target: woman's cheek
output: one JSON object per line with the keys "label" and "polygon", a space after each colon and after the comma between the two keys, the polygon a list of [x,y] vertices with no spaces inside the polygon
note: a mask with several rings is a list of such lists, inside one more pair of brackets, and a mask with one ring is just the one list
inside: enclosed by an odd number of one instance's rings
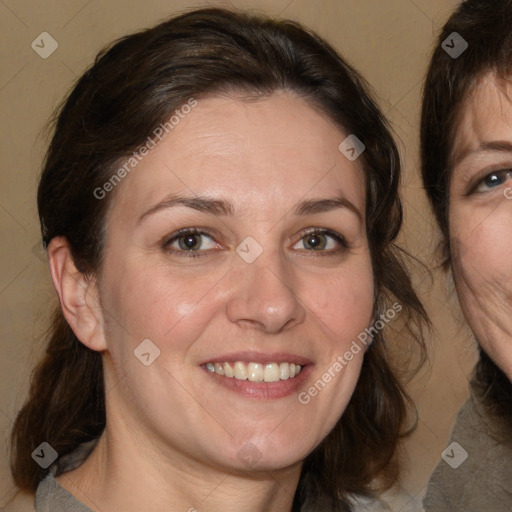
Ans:
{"label": "woman's cheek", "polygon": [[[453,216],[450,228],[451,233],[450,245],[455,276],[467,280],[467,285],[471,287],[479,282],[494,282],[502,288],[504,282],[512,281],[512,232],[512,201],[509,206],[500,204],[484,216],[481,211],[469,208],[465,209],[459,208]],[[512,293],[512,285],[509,289]]]}
{"label": "woman's cheek", "polygon": [[349,333],[354,337],[368,326],[371,321],[374,291],[373,280],[370,265],[366,264],[355,268],[348,269],[337,276],[330,276],[324,281],[324,286],[320,287],[318,281],[312,280],[310,284],[311,294],[308,306],[323,323],[333,332],[345,339]]}
{"label": "woman's cheek", "polygon": [[465,223],[461,221],[461,216],[455,217],[451,227],[451,246],[453,275],[462,310],[469,325],[482,347],[504,370],[510,373],[511,369],[509,350],[512,337],[512,258],[512,215],[508,204],[501,204],[482,219],[478,211],[467,210]]}

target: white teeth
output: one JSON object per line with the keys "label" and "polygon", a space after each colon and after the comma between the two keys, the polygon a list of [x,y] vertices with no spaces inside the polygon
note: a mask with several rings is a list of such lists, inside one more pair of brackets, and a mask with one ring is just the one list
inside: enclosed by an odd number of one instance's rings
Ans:
{"label": "white teeth", "polygon": [[224,375],[231,378],[235,375],[234,374],[232,366],[228,363],[224,363]]}
{"label": "white teeth", "polygon": [[280,380],[287,380],[298,375],[302,369],[300,365],[286,362],[278,364],[274,362],[265,364],[250,362],[248,364],[238,361],[233,364],[228,362],[220,363],[207,363],[205,366],[208,371],[230,378],[235,378],[239,380],[248,380],[252,382],[277,382]]}
{"label": "white teeth", "polygon": [[257,363],[249,363],[248,368],[248,380],[252,382],[259,382],[263,381],[264,374],[263,371],[263,367],[261,364]]}
{"label": "white teeth", "polygon": [[234,368],[234,377],[239,380],[247,380],[247,370],[243,362],[236,362]]}
{"label": "white teeth", "polygon": [[279,365],[276,363],[265,364],[264,375],[264,381],[267,382],[276,382],[280,380],[280,374]]}

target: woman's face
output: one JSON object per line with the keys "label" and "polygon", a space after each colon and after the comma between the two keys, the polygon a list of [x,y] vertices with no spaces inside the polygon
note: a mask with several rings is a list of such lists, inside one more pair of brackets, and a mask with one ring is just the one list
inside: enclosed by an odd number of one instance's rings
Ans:
{"label": "woman's face", "polygon": [[[365,180],[360,161],[349,161],[337,148],[347,135],[297,96],[284,92],[254,102],[221,97],[201,99],[158,145],[148,153],[119,185],[107,219],[105,257],[99,282],[104,323],[108,428],[118,436],[134,440],[150,457],[203,462],[235,470],[285,468],[303,459],[332,429],[348,403],[360,374],[363,350],[305,405],[298,401],[298,393],[309,389],[371,322],[374,291],[371,262],[365,228]],[[292,363],[303,367],[296,377],[290,377]]]}
{"label": "woman's face", "polygon": [[483,349],[512,381],[512,102],[512,85],[499,81],[491,74],[480,80],[463,113],[457,134],[454,150],[454,162],[450,190],[449,225],[453,272],[458,295],[465,316]]}

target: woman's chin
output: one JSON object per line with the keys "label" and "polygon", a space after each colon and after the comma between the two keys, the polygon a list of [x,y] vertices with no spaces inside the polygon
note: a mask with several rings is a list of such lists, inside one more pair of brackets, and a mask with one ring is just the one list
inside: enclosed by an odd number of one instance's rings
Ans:
{"label": "woman's chin", "polygon": [[287,440],[275,440],[272,445],[250,440],[240,445],[231,443],[223,448],[221,445],[215,453],[210,453],[208,457],[213,465],[217,467],[223,467],[230,472],[245,473],[272,472],[284,470],[299,466],[310,452],[314,449],[314,445],[310,446],[303,442],[287,445]]}
{"label": "woman's chin", "polygon": [[244,446],[227,462],[226,466],[231,468],[232,471],[244,474],[252,474],[284,471],[299,467],[302,463],[305,457],[298,458],[296,451],[292,452],[273,453],[271,454],[261,451],[252,444],[249,443]]}

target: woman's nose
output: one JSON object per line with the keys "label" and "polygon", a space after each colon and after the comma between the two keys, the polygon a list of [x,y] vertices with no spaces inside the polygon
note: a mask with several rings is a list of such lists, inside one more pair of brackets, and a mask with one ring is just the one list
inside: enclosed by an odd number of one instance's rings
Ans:
{"label": "woman's nose", "polygon": [[284,257],[277,250],[272,252],[263,250],[259,256],[250,263],[241,257],[237,264],[237,269],[232,274],[233,283],[227,304],[227,315],[229,320],[242,326],[259,330],[269,333],[276,333],[290,328],[303,322],[305,317],[305,307],[298,294],[298,280],[290,263],[285,261]]}

